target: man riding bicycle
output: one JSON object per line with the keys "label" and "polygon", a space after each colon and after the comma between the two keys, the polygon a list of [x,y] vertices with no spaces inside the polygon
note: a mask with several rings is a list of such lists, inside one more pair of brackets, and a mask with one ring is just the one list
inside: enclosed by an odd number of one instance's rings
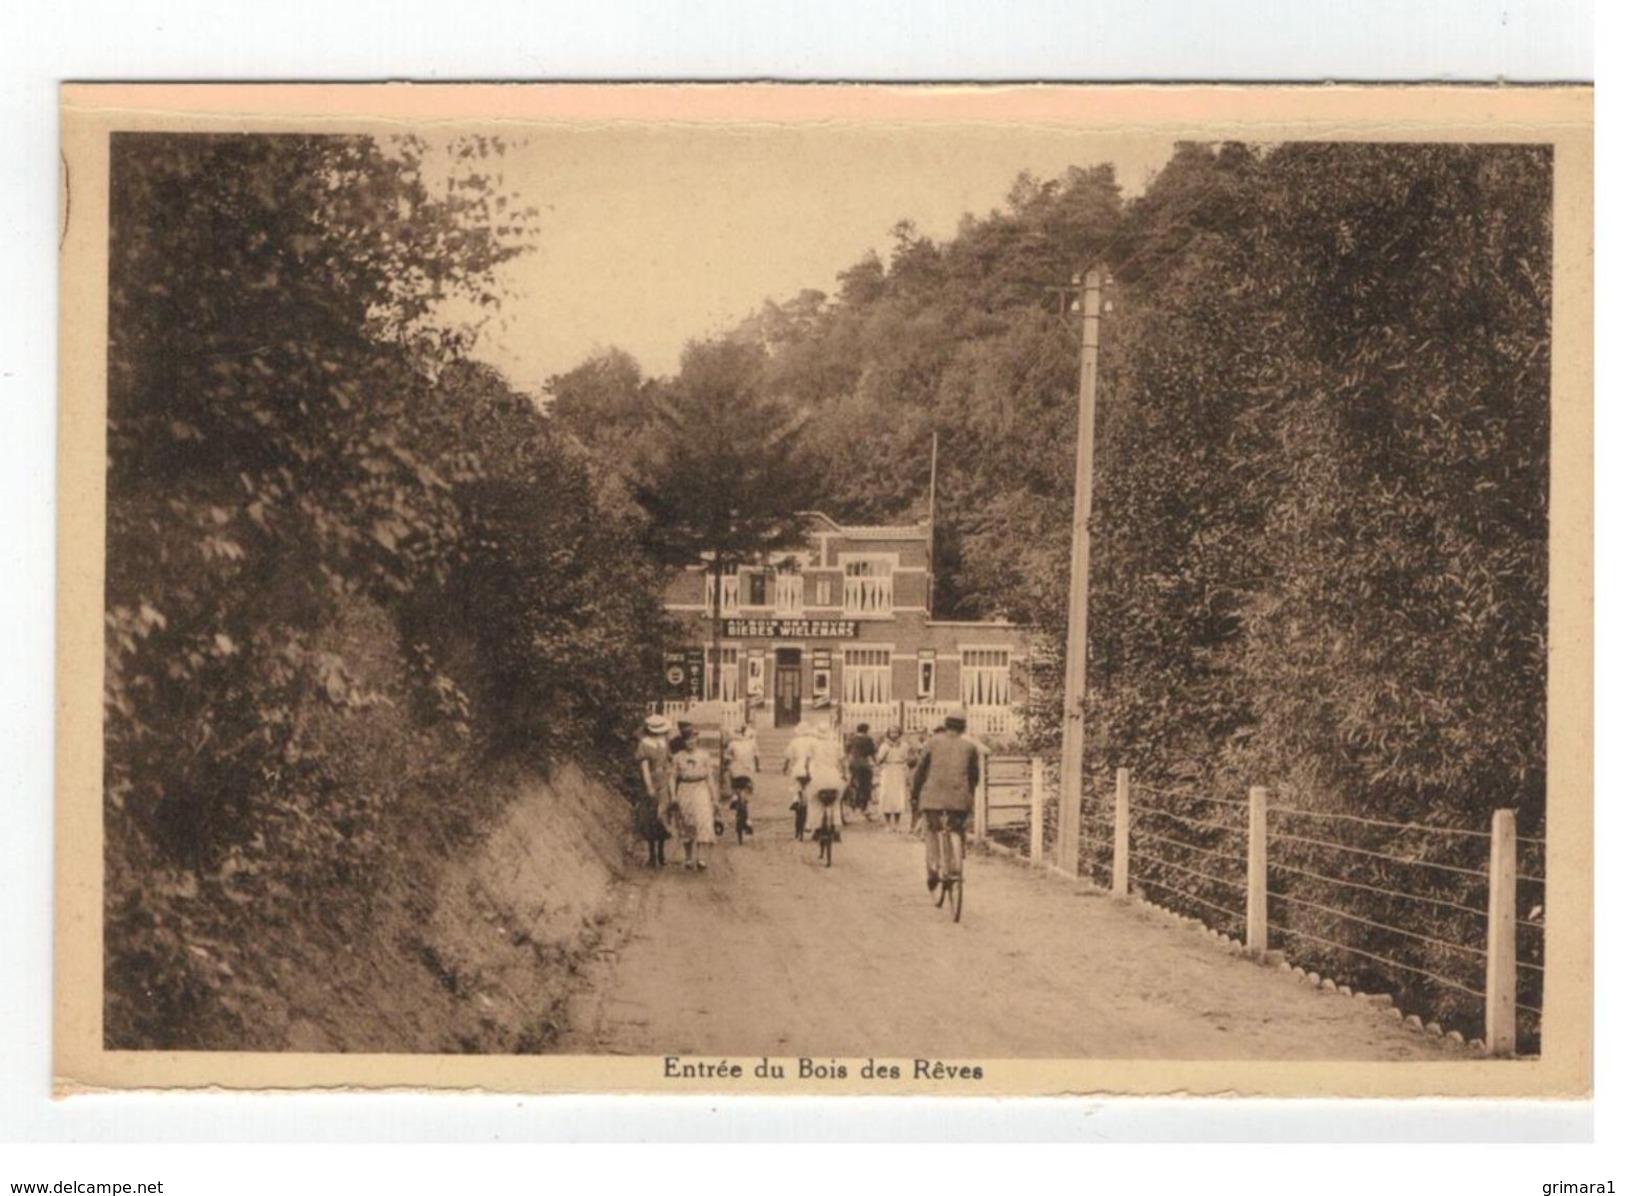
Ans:
{"label": "man riding bicycle", "polygon": [[951,884],[959,879],[965,827],[973,807],[975,792],[980,780],[980,760],[976,744],[965,736],[967,720],[962,707],[952,706],[946,714],[943,730],[932,736],[921,753],[911,782],[911,796],[926,822],[926,858],[928,890],[933,892],[945,881]]}

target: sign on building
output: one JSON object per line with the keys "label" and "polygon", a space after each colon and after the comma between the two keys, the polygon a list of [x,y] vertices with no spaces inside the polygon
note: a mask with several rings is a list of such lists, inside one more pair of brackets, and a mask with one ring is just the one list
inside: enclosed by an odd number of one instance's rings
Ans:
{"label": "sign on building", "polygon": [[724,633],[729,638],[763,637],[768,638],[853,638],[856,634],[856,622],[852,620],[832,619],[755,619],[741,618],[725,620]]}
{"label": "sign on building", "polygon": [[698,700],[703,698],[704,676],[704,649],[669,650],[664,654],[663,671],[663,696],[668,700]]}

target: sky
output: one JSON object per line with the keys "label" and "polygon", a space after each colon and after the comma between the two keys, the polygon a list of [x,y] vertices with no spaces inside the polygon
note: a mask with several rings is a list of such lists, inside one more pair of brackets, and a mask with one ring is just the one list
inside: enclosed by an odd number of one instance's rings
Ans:
{"label": "sky", "polygon": [[475,350],[521,389],[538,394],[547,379],[614,345],[630,352],[651,376],[673,373],[685,343],[732,327],[768,299],[786,300],[808,287],[834,294],[837,275],[872,249],[887,257],[892,226],[906,217],[930,238],[950,238],[965,213],[981,215],[1001,206],[1019,171],[1052,178],[1071,166],[1111,162],[1126,196],[1137,194],[1173,151],[1173,140],[1012,125],[893,126],[824,124],[800,126],[662,126],[530,127],[510,141],[500,168],[505,186],[539,211],[536,250],[505,266],[500,279],[509,294]]}

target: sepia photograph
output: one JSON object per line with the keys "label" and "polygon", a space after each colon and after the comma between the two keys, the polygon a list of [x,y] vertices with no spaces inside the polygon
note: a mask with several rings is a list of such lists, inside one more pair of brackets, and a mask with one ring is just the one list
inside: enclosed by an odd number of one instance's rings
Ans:
{"label": "sepia photograph", "polygon": [[1587,88],[72,86],[63,89],[58,1088],[368,1086],[546,1091],[1586,1096],[1591,1089],[1590,94]]}

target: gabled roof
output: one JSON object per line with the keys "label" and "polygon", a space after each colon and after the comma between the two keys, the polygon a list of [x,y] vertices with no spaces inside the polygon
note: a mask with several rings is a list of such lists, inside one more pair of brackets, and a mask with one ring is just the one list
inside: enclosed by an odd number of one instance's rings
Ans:
{"label": "gabled roof", "polygon": [[821,511],[808,511],[800,513],[809,519],[826,524],[828,530],[854,540],[927,540],[929,536],[929,525],[924,523],[913,525],[842,525]]}

